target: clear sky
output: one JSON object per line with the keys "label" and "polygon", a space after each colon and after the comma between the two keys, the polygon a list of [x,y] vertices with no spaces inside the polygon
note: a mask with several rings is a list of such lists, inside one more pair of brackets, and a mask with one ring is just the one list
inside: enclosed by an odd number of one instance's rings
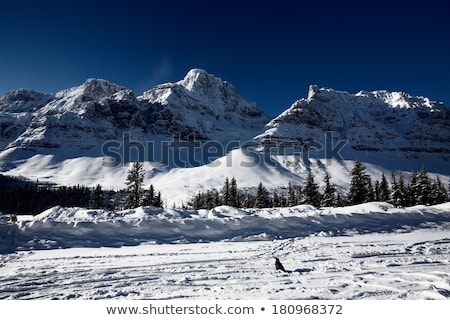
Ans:
{"label": "clear sky", "polygon": [[450,105],[450,0],[406,1],[327,1],[321,0],[229,1],[139,1],[135,0],[121,1],[85,1],[22,1],[18,0],[0,4],[0,95],[17,88],[26,88],[49,93],[81,84],[89,77],[103,78],[134,90],[137,96],[159,83],[181,80],[190,68],[198,67],[234,84],[243,97],[256,103],[271,116],[277,115],[299,98],[306,97],[309,83],[351,92],[382,89],[407,92],[416,95],[423,95]]}

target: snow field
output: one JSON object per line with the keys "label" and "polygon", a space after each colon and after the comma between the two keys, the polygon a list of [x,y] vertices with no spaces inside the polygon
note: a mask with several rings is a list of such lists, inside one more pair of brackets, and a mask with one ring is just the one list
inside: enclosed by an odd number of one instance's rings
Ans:
{"label": "snow field", "polygon": [[[450,225],[445,227],[401,233],[370,234],[334,237],[316,236],[283,240],[240,242],[222,242],[179,244],[143,244],[138,246],[115,248],[76,248],[21,252],[3,255],[1,259],[0,299],[218,299],[439,299],[448,299],[450,295]],[[279,257],[289,273],[275,272],[273,256]]]}
{"label": "snow field", "polygon": [[[342,299],[449,299],[450,292],[450,203],[432,206],[418,206],[407,208],[396,208],[386,203],[375,202],[350,207],[318,209],[307,205],[287,208],[241,209],[223,206],[208,210],[190,211],[145,207],[115,212],[77,208],[54,207],[34,217],[21,217],[16,224],[9,222],[7,216],[0,216],[0,299],[256,299],[260,300],[315,299],[337,300]],[[288,273],[276,271],[274,266],[275,256],[281,260]]]}

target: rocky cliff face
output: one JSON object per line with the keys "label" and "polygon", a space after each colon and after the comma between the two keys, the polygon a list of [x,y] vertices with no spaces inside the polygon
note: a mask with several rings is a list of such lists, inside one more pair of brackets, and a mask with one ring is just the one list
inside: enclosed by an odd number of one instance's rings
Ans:
{"label": "rocky cliff face", "polygon": [[290,108],[269,122],[267,130],[256,138],[265,141],[280,141],[293,140],[300,144],[304,144],[314,140],[324,144],[325,131],[332,132],[334,140],[347,140],[347,148],[361,151],[390,152],[394,156],[399,156],[409,158],[415,158],[431,153],[445,160],[450,159],[450,109],[439,103],[430,100],[424,97],[415,97],[403,92],[392,92],[382,91],[366,92],[362,91],[355,94],[314,86],[310,86],[307,98],[295,101]]}
{"label": "rocky cliff face", "polygon": [[32,91],[20,90],[9,93],[0,99],[0,116],[2,148],[6,149],[15,147],[34,150],[38,148],[58,148],[62,146],[73,148],[87,149],[95,145],[96,141],[116,138],[117,129],[133,126],[145,131],[145,127],[138,112],[138,102],[131,91],[104,80],[90,79],[80,86],[61,91],[53,95],[36,93]]}
{"label": "rocky cliff face", "polygon": [[240,96],[233,85],[214,76],[201,69],[193,69],[179,82],[159,85],[146,92],[139,98],[142,103],[147,122],[154,134],[169,135],[179,135],[182,139],[186,139],[188,135],[197,139],[213,139],[224,141],[242,138],[253,134],[260,129],[270,120],[254,103],[250,103]]}
{"label": "rocky cliff face", "polygon": [[188,140],[193,138],[203,140],[217,139],[224,142],[254,134],[270,120],[254,103],[249,103],[239,95],[233,85],[199,69],[193,69],[179,82],[159,85],[138,97],[130,90],[104,80],[90,79],[80,86],[61,91],[53,95],[40,93],[22,89],[11,92],[0,98],[0,146],[1,150],[15,147],[33,150],[37,148],[58,148],[62,146],[73,148],[88,149],[103,141],[117,138],[121,131],[139,132],[143,135],[151,134]]}

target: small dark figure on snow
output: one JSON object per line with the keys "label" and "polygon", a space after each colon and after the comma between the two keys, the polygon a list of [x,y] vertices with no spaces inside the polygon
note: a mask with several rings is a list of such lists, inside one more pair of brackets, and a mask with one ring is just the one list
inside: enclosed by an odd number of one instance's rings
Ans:
{"label": "small dark figure on snow", "polygon": [[276,270],[280,270],[284,272],[287,272],[282,264],[279,259],[280,258],[275,258],[275,266]]}

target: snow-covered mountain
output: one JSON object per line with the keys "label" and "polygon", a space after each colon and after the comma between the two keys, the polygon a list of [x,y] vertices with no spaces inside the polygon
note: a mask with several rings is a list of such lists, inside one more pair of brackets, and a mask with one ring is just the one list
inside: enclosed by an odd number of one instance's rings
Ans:
{"label": "snow-covered mountain", "polygon": [[286,110],[268,123],[265,131],[255,138],[266,148],[270,147],[284,155],[288,152],[300,154],[303,160],[310,158],[346,160],[359,160],[378,167],[373,170],[380,172],[380,168],[388,170],[418,171],[423,165],[435,172],[449,175],[450,146],[450,109],[443,104],[424,97],[412,96],[403,92],[375,91],[371,92],[361,91],[354,94],[311,85],[307,97],[296,101]]}
{"label": "snow-covered mountain", "polygon": [[143,131],[146,129],[139,112],[139,104],[132,91],[104,80],[90,79],[80,86],[61,91],[53,95],[33,92],[20,89],[9,93],[0,99],[1,146],[3,150],[14,148],[31,150],[41,152],[46,149],[55,149],[54,153],[59,153],[58,149],[77,148],[82,156],[82,150],[92,148],[100,141],[116,138],[118,129],[136,127]]}
{"label": "snow-covered mountain", "polygon": [[268,116],[257,107],[255,103],[250,103],[241,97],[233,85],[214,76],[201,69],[192,69],[187,74],[184,79],[175,83],[168,83],[156,86],[139,97],[142,103],[147,123],[151,126],[153,134],[168,135],[179,135],[184,138],[207,140],[215,139],[221,141],[228,141],[247,137],[251,138],[254,133],[262,128],[269,120]]}
{"label": "snow-covered mountain", "polygon": [[[294,102],[291,107],[272,120],[253,103],[247,102],[230,83],[199,69],[192,69],[181,81],[158,85],[138,96],[128,89],[105,80],[89,79],[82,85],[52,94],[45,94],[23,89],[13,91],[0,98],[0,168],[3,173],[62,184],[102,185],[106,188],[123,188],[128,167],[125,160],[118,166],[105,166],[104,143],[110,141],[123,142],[125,132],[144,147],[150,142],[157,159],[147,157],[145,184],[153,183],[164,195],[169,205],[179,204],[201,190],[220,188],[225,177],[235,177],[240,187],[254,187],[261,181],[270,189],[285,185],[289,182],[302,183],[307,172],[313,172],[319,182],[325,173],[331,174],[332,181],[343,189],[347,188],[349,172],[355,159],[362,161],[372,176],[378,179],[382,173],[388,174],[393,170],[420,170],[424,164],[430,173],[449,177],[450,143],[450,108],[424,97],[415,97],[405,93],[381,91],[350,93],[311,86],[307,97]],[[172,147],[177,139],[204,145],[214,140],[221,144],[209,144],[207,161],[188,161],[179,166],[163,162],[161,152],[190,152]],[[253,141],[251,149],[241,148],[244,142]],[[202,149],[196,149],[194,157],[202,153]],[[167,150],[163,150],[162,141],[166,142]],[[225,147],[231,142],[232,148]]]}
{"label": "snow-covered mountain", "polygon": [[100,142],[119,138],[121,131],[134,131],[164,136],[176,136],[182,139],[196,138],[205,140],[214,139],[221,140],[240,139],[245,135],[252,135],[270,120],[254,103],[249,103],[239,95],[234,86],[199,69],[192,69],[182,81],[157,86],[138,97],[130,90],[104,80],[90,79],[80,86],[61,91],[53,95],[39,93],[22,89],[11,92],[0,98],[0,148],[4,150],[16,147],[22,149],[39,150],[36,148],[67,148],[88,149],[94,147]]}
{"label": "snow-covered mountain", "polygon": [[450,160],[450,109],[439,103],[424,97],[415,97],[403,92],[396,92],[378,91],[368,92],[362,91],[355,94],[323,88],[311,85],[309,89],[308,98],[295,101],[292,106],[277,117],[269,122],[267,130],[257,138],[273,142],[291,140],[302,146],[307,146],[312,141],[318,142],[325,145],[324,132],[332,132],[333,139],[346,141],[351,150],[391,153],[397,157],[410,158],[420,158],[427,157],[431,154],[444,160]]}

